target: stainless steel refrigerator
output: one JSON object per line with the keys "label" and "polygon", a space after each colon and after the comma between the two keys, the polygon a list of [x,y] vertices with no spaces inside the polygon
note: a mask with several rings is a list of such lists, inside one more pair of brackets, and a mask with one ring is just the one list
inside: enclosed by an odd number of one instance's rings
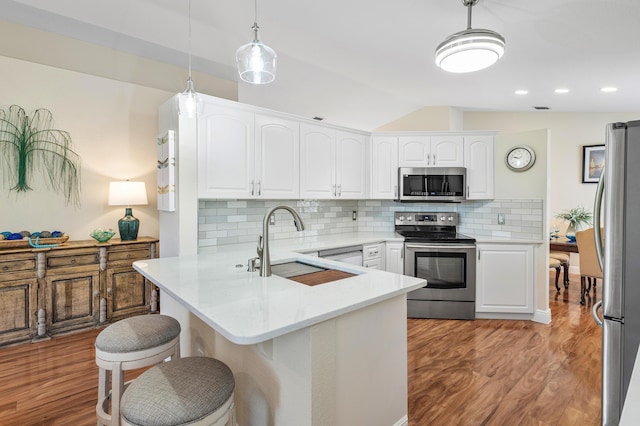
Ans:
{"label": "stainless steel refrigerator", "polygon": [[[602,379],[602,425],[618,425],[632,370],[640,342],[640,120],[626,123],[607,124],[605,148],[605,167],[598,186],[594,208],[594,226],[604,223],[604,239],[595,231],[596,247],[603,271],[602,300],[593,306],[592,314],[595,320],[603,326]],[[596,314],[602,307],[602,321]]]}

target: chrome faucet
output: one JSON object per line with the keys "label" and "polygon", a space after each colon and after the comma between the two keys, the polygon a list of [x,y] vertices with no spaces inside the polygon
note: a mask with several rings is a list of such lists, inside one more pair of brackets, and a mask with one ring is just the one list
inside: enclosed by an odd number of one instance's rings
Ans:
{"label": "chrome faucet", "polygon": [[305,229],[303,221],[298,212],[293,208],[285,205],[281,205],[273,208],[266,213],[263,220],[263,234],[258,239],[257,253],[260,259],[260,277],[266,277],[271,276],[270,251],[269,250],[269,227],[270,219],[274,212],[281,209],[289,212],[293,217],[295,226],[298,231],[302,231]]}

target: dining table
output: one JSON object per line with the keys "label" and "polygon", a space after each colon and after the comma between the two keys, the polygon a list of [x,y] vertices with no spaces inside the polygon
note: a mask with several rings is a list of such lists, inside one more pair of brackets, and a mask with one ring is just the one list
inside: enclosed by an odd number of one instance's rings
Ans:
{"label": "dining table", "polygon": [[579,253],[577,244],[576,244],[575,240],[570,240],[565,237],[560,237],[556,238],[551,238],[549,243],[550,251],[558,251],[572,253]]}

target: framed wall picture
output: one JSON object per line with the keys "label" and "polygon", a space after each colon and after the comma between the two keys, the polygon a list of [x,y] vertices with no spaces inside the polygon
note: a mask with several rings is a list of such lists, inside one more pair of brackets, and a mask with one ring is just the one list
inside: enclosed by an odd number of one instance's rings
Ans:
{"label": "framed wall picture", "polygon": [[601,145],[595,145],[583,146],[582,178],[582,183],[598,183],[600,177],[605,165],[605,144]]}

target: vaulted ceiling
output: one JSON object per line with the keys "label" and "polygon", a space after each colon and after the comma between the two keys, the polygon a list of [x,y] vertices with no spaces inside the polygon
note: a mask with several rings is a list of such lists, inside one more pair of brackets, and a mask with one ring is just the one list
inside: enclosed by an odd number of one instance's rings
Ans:
{"label": "vaulted ceiling", "polygon": [[[639,0],[481,0],[473,9],[473,28],[492,29],[506,38],[506,54],[494,67],[468,74],[449,74],[436,67],[432,58],[435,48],[448,35],[466,28],[467,10],[460,0],[327,0],[314,2],[301,0],[257,0],[261,40],[279,53],[276,82],[266,86],[253,86],[239,82],[239,101],[306,116],[321,116],[332,122],[370,130],[424,106],[448,106],[469,110],[506,111],[533,111],[534,106],[544,106],[556,111],[640,112],[640,44],[638,40]],[[0,18],[158,60],[186,67],[189,42],[188,0],[5,0]],[[251,27],[254,20],[254,2],[250,0],[192,0],[192,49],[194,70],[238,81],[235,69],[235,50],[252,39]],[[618,87],[617,93],[601,93],[603,86]],[[528,95],[515,95],[517,89],[528,89]],[[553,93],[558,88],[570,89],[566,94]]]}

